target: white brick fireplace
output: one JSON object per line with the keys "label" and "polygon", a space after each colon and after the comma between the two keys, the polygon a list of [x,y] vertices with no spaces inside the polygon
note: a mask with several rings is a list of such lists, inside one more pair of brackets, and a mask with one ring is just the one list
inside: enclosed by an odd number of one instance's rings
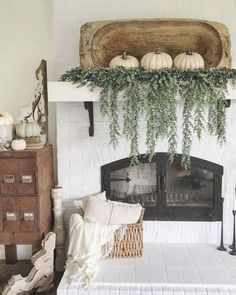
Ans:
{"label": "white brick fireplace", "polygon": [[[235,8],[235,0],[227,1],[227,6],[223,0],[218,1],[216,6],[214,1],[200,1],[201,3],[191,0],[187,2],[183,0],[176,1],[172,0],[127,1],[126,5],[121,5],[118,1],[96,0],[78,1],[72,0],[68,2],[62,1],[54,1],[54,15],[53,66],[55,73],[54,82],[67,70],[78,65],[79,54],[78,50],[79,30],[82,24],[89,21],[113,19],[150,18],[191,18],[196,19],[200,18],[218,21],[224,23],[229,29],[232,45],[233,68],[236,64],[234,58],[236,53]],[[56,102],[57,116],[57,135],[58,181],[64,187],[66,200],[80,197],[93,192],[99,191],[101,187],[100,168],[104,164],[129,156],[129,145],[122,139],[118,148],[115,152],[112,147],[107,145],[109,140],[107,123],[99,112],[99,102],[94,102],[95,132],[94,137],[88,137],[88,112],[84,109],[82,101],[77,103],[75,98],[79,91],[74,87],[69,96],[73,99],[68,99],[68,92],[66,87],[53,87],[55,98],[49,92],[49,100]],[[193,141],[192,156],[202,158],[224,166],[224,174],[226,179],[225,186],[224,218],[225,224],[225,240],[231,243],[232,233],[232,203],[234,183],[233,175],[236,175],[232,168],[236,166],[236,140],[234,132],[236,125],[236,121],[230,114],[235,113],[236,102],[233,102],[228,112],[228,144],[221,150],[213,137],[204,136],[201,142]],[[156,222],[145,222],[145,240],[166,241],[219,242],[219,234],[220,226],[219,222]],[[157,151],[166,151],[167,144],[163,142],[158,144]],[[144,139],[140,142],[141,152],[145,152]],[[80,95],[82,99],[87,99],[88,91]],[[89,94],[90,100],[96,100],[96,94]]]}
{"label": "white brick fireplace", "polygon": [[[57,121],[57,150],[58,172],[58,183],[63,186],[65,193],[65,201],[82,197],[97,192],[101,190],[101,166],[103,165],[129,156],[129,145],[124,138],[120,139],[118,148],[115,151],[112,146],[109,146],[109,136],[107,119],[103,117],[100,111],[100,106],[98,101],[94,102],[94,118],[95,132],[94,137],[89,137],[88,130],[89,124],[88,113],[84,108],[84,103],[75,101],[71,102],[66,101],[56,103]],[[236,170],[236,118],[234,115],[236,112],[236,101],[232,101],[231,107],[227,111],[227,145],[220,147],[217,143],[216,138],[205,134],[200,142],[196,139],[193,140],[191,156],[201,158],[218,164],[224,166],[224,179],[225,183],[223,193],[225,198],[224,205],[224,233],[226,243],[230,243],[232,239],[232,213],[235,181],[234,177]],[[144,240],[147,242],[170,242],[219,243],[220,237],[220,222],[188,222],[166,221],[145,221],[144,226]],[[145,154],[145,123],[143,120],[140,124],[140,152]],[[167,152],[167,145],[166,141],[160,141],[157,145],[156,152]],[[181,153],[181,119],[179,118],[178,122],[179,136],[178,152]],[[181,102],[177,102],[178,106],[178,115],[180,117],[182,105]],[[233,91],[231,96],[234,96]],[[122,119],[122,112],[120,116]]]}

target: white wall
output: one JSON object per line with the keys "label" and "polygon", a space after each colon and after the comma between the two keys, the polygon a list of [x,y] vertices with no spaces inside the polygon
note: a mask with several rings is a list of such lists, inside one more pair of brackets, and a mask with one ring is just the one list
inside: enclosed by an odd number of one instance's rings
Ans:
{"label": "white wall", "polygon": [[[30,103],[34,95],[34,91],[36,86],[35,71],[43,57],[48,61],[49,78],[52,71],[51,55],[52,37],[52,0],[0,0],[0,86],[0,111],[7,111],[14,116],[17,116],[21,107]],[[17,246],[18,258],[30,258],[31,254],[31,246]],[[0,259],[4,259],[4,248],[0,244]],[[53,139],[54,130],[51,133]]]}
{"label": "white wall", "polygon": [[19,1],[11,0],[0,0],[0,34],[1,38],[0,43],[0,79],[1,83],[0,92],[0,111],[8,111],[14,116],[18,115],[20,108],[24,105],[29,104],[33,97],[36,83],[35,80],[35,70],[39,64],[42,58],[48,60],[49,64],[49,73],[51,66],[50,60],[51,58],[52,32],[52,0],[23,0]]}
{"label": "white wall", "polygon": [[59,77],[63,73],[70,68],[78,65],[79,61],[79,40],[80,26],[86,22],[91,21],[118,19],[143,18],[190,18],[203,19],[217,21],[224,23],[229,29],[233,48],[232,52],[233,56],[233,65],[236,66],[236,61],[234,57],[236,53],[236,33],[235,24],[236,0],[145,0],[127,0],[123,1],[111,0],[71,0],[67,1],[63,0],[54,0],[53,4],[54,28],[53,56],[54,62],[55,77]]}

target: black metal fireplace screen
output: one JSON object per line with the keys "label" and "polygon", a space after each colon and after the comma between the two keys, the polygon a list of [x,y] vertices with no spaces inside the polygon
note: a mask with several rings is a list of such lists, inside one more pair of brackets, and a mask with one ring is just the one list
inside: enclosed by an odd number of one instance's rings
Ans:
{"label": "black metal fireplace screen", "polygon": [[222,209],[221,204],[221,187],[223,171],[223,167],[214,163],[191,156],[191,168],[185,170],[181,165],[181,158],[178,154],[173,164],[169,164],[167,153],[157,153],[151,162],[144,156],[140,156],[140,164],[136,166],[130,166],[130,158],[123,159],[108,164],[101,167],[102,177],[102,188],[106,191],[108,199],[124,202],[135,203],[141,203],[145,208],[145,219],[148,220],[208,221],[216,221],[221,220]]}

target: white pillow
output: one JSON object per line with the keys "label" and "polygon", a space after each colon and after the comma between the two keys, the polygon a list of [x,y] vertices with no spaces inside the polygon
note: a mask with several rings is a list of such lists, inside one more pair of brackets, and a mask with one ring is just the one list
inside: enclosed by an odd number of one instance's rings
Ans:
{"label": "white pillow", "polygon": [[87,202],[86,209],[84,215],[84,220],[92,222],[98,222],[104,224],[110,224],[114,225],[123,224],[132,224],[136,223],[139,219],[141,214],[142,208],[141,204],[130,204],[121,202],[109,201],[108,202],[100,199],[90,198]]}
{"label": "white pillow", "polygon": [[73,203],[74,207],[78,209],[78,213],[82,216],[84,216],[84,213],[87,206],[88,201],[93,199],[97,200],[96,199],[107,201],[106,196],[106,191],[99,193],[88,196],[85,197],[77,200],[74,200]]}

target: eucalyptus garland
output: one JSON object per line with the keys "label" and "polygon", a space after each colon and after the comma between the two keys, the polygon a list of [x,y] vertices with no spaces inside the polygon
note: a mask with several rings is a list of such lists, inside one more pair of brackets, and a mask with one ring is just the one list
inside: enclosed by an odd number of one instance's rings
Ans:
{"label": "eucalyptus garland", "polygon": [[[115,69],[107,68],[97,68],[87,69],[75,68],[62,75],[60,81],[69,81],[78,85],[78,87],[87,85],[91,90],[96,87],[101,87],[100,97],[102,113],[108,117],[110,126],[110,142],[114,148],[118,145],[118,137],[123,133],[130,142],[130,155],[132,159],[132,164],[138,163],[139,151],[138,141],[139,129],[139,121],[141,117],[145,116],[147,124],[146,127],[146,138],[147,154],[150,160],[152,159],[158,139],[167,137],[169,158],[172,163],[176,154],[177,144],[177,127],[176,98],[179,94],[184,104],[182,118],[183,116],[182,133],[182,165],[187,169],[190,164],[190,159],[191,143],[195,133],[200,141],[203,130],[208,130],[209,133],[216,136],[220,144],[224,143],[226,139],[226,114],[225,99],[228,83],[236,84],[236,69],[203,69],[182,71],[174,68],[155,71],[146,71],[140,68],[127,69],[120,67]],[[123,110],[123,129],[119,124],[119,110],[118,106],[121,102]]]}

